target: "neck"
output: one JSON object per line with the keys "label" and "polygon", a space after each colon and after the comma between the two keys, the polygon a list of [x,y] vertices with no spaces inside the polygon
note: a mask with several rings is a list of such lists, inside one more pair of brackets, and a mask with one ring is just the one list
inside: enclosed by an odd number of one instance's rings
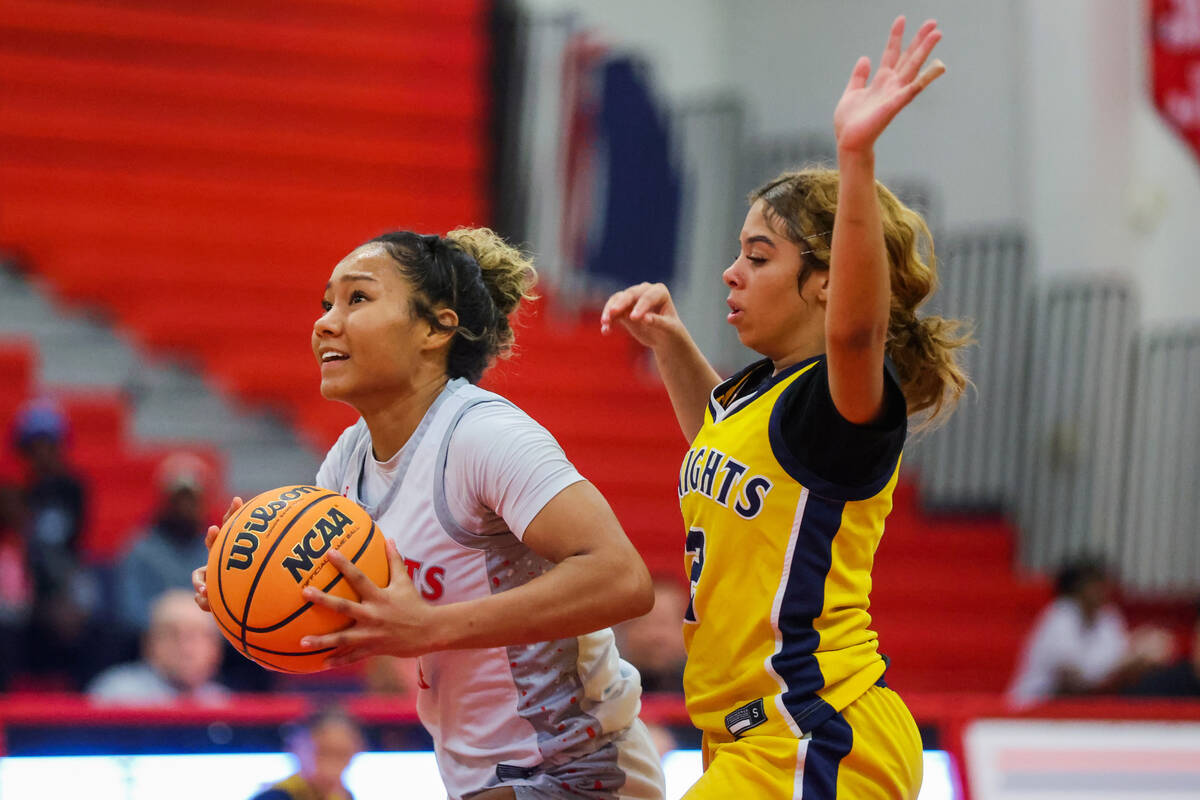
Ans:
{"label": "neck", "polygon": [[410,385],[408,391],[392,395],[390,401],[378,406],[358,409],[364,420],[371,435],[374,457],[380,461],[386,461],[396,454],[409,439],[426,413],[449,380],[445,372],[421,378]]}
{"label": "neck", "polygon": [[795,337],[788,347],[778,354],[765,353],[772,361],[774,368],[774,374],[778,374],[789,367],[825,352],[825,344],[823,331],[816,334],[803,335]]}

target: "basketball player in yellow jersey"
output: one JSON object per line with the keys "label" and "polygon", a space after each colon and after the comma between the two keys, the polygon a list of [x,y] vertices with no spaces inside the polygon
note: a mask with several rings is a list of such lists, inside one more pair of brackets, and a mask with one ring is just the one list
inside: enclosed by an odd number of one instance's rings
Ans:
{"label": "basketball player in yellow jersey", "polygon": [[678,478],[693,599],[683,622],[689,652],[684,685],[689,714],[704,736],[705,774],[686,796],[691,798],[915,798],[922,782],[922,748],[916,725],[902,701],[883,681],[885,667],[868,614],[873,559],[892,501],[909,415],[923,412],[927,422],[952,407],[966,382],[953,354],[966,340],[953,321],[914,314],[936,285],[931,237],[924,221],[874,180],[874,143],[897,113],[945,69],[939,61],[923,66],[941,36],[933,20],[924,24],[903,50],[904,19],[895,22],[874,78],[868,58],[859,59],[834,114],[839,169],[785,173],[752,194],[736,261],[724,271],[731,322],[743,343],[765,357],[722,382],[681,323],[665,286],[641,284],[611,296],[601,317],[603,331],[618,323],[654,352],[683,432],[692,441]]}

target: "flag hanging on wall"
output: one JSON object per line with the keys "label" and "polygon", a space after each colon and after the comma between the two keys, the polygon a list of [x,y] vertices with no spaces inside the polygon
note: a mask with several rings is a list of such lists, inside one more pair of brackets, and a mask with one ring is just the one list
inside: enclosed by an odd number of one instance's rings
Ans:
{"label": "flag hanging on wall", "polygon": [[1157,108],[1172,127],[1188,142],[1196,156],[1200,159],[1200,0],[1151,0],[1151,18],[1150,22],[1153,95]]}

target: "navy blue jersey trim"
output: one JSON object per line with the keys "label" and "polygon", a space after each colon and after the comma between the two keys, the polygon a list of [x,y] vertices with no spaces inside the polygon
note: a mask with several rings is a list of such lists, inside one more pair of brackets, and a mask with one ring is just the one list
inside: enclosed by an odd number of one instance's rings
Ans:
{"label": "navy blue jersey trim", "polygon": [[886,470],[882,470],[876,479],[860,486],[845,486],[824,479],[806,467],[793,453],[787,442],[783,426],[787,392],[797,388],[795,382],[778,397],[772,409],[768,426],[768,435],[773,454],[778,462],[791,477],[814,493],[827,498],[843,501],[856,501],[871,498],[883,490],[894,474],[899,462],[899,454]]}
{"label": "navy blue jersey trim", "polygon": [[816,496],[809,492],[791,556],[791,566],[780,608],[778,623],[781,641],[780,651],[771,657],[772,668],[786,686],[782,699],[783,705],[801,731],[809,731],[835,710],[815,694],[826,684],[815,655],[821,640],[813,624],[823,609],[825,582],[832,565],[832,543],[841,525],[845,503]]}
{"label": "navy blue jersey trim", "polygon": [[[728,399],[725,404],[719,404],[715,398],[727,393],[750,375],[757,370],[771,368],[772,362],[768,359],[762,359],[744,368],[716,387],[710,395],[709,408],[715,421],[717,421],[718,412],[729,406],[729,404],[748,395],[741,394],[744,388],[739,389],[739,395]],[[733,415],[752,404],[754,399],[766,392],[779,383],[819,359],[822,356],[814,356],[786,368],[777,374],[771,375],[755,385],[750,396],[750,400],[741,404],[729,411],[723,419]]]}
{"label": "navy blue jersey trim", "polygon": [[841,761],[849,754],[853,746],[853,729],[840,713],[835,713],[822,725],[813,731],[805,758],[801,797],[819,800],[835,800],[837,796],[837,779]]}

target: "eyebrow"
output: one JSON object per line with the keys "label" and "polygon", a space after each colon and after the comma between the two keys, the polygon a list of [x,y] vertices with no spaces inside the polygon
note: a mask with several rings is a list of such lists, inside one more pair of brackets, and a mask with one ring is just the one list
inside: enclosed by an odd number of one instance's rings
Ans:
{"label": "eyebrow", "polygon": [[[339,278],[339,282],[343,283],[357,281],[377,281],[377,278],[373,275],[369,273],[346,273]],[[332,287],[333,283],[331,280],[326,287],[327,290]]]}
{"label": "eyebrow", "polygon": [[775,248],[775,243],[768,237],[764,235],[757,235],[749,237],[744,240],[746,244],[762,243]]}

